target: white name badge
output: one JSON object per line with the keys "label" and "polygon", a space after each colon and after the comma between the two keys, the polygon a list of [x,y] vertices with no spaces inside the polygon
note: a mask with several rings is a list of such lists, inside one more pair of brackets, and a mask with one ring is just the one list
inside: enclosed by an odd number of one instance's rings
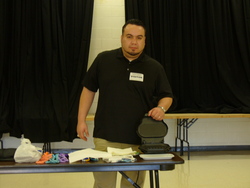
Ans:
{"label": "white name badge", "polygon": [[143,82],[144,80],[144,75],[141,73],[130,72],[130,75],[129,80],[134,81],[138,81]]}

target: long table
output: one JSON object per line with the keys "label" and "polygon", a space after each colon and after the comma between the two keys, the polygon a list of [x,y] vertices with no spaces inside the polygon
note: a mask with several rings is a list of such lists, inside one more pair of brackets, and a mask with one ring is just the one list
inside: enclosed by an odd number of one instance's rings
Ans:
{"label": "long table", "polygon": [[[200,118],[250,118],[250,113],[248,114],[242,114],[238,113],[230,114],[208,113],[166,113],[164,119],[177,119],[177,132],[175,140],[175,151],[177,151],[178,141],[179,139],[180,143],[180,153],[181,157],[183,155],[184,147],[184,143],[188,144],[187,145],[188,157],[189,160],[190,158],[190,146],[189,139],[188,141],[189,136],[188,132],[190,127]],[[91,114],[87,116],[87,121],[92,121],[94,120],[94,116],[95,115]]]}
{"label": "long table", "polygon": [[176,164],[183,164],[184,160],[173,152],[174,156],[172,159],[161,160],[144,160],[137,156],[137,161],[129,163],[107,163],[101,160],[94,162],[85,162],[79,161],[72,163],[48,164],[44,164],[40,165],[33,163],[16,163],[13,161],[0,161],[0,174],[9,174],[32,173],[55,173],[78,172],[97,172],[114,171],[118,171],[133,184],[134,187],[140,187],[135,183],[128,177],[126,175],[123,171],[149,171],[150,175],[150,187],[153,188],[155,187],[158,188],[160,187],[159,180],[159,175],[158,170],[163,171],[174,170]]}
{"label": "long table", "polygon": [[190,127],[200,118],[250,118],[250,114],[227,114],[207,113],[180,113],[178,114],[165,114],[164,120],[165,119],[177,119],[177,132],[175,140],[175,151],[177,151],[178,139],[180,142],[180,153],[181,157],[183,155],[184,147],[184,141],[187,145],[188,157],[189,160],[190,158],[190,146],[189,139],[188,141],[189,136],[188,132]]}
{"label": "long table", "polygon": [[[238,113],[232,114],[228,114],[210,113],[166,113],[164,117],[164,119],[181,119],[200,118],[250,118],[250,113],[248,114],[242,114]],[[88,121],[94,121],[95,115],[93,114],[89,114],[86,119]]]}

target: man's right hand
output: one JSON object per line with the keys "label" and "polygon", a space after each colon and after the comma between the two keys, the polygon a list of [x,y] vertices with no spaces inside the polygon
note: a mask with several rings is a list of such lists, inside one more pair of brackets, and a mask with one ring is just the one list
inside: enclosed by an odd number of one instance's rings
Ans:
{"label": "man's right hand", "polygon": [[84,123],[78,123],[77,126],[77,136],[82,139],[86,141],[87,141],[87,137],[89,137],[88,126],[86,123],[87,122],[82,122]]}

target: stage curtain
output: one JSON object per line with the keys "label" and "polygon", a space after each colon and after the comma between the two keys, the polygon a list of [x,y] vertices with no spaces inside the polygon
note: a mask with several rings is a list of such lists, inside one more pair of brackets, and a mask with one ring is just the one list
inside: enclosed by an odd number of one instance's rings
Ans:
{"label": "stage curtain", "polygon": [[133,18],[139,18],[145,23],[147,30],[146,52],[161,63],[164,67],[171,83],[175,97],[175,102],[170,111],[171,112],[191,112],[204,113],[208,112],[219,113],[250,113],[250,0],[192,0],[188,1],[178,0],[125,0],[125,8],[126,20]]}
{"label": "stage curtain", "polygon": [[40,143],[58,141],[72,141],[76,136],[76,128],[79,97],[82,89],[81,83],[87,68],[91,31],[93,11],[93,0],[41,0],[37,1],[31,0],[1,0],[0,3],[0,97],[0,133],[9,132],[11,136],[20,138],[22,134],[33,142]]}

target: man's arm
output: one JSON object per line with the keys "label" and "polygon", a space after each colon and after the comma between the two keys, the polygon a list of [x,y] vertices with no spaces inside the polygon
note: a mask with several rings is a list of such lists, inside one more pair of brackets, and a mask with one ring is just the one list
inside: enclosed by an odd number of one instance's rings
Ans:
{"label": "man's arm", "polygon": [[89,90],[85,87],[84,87],[81,94],[80,98],[78,114],[78,118],[77,131],[78,137],[86,141],[87,141],[87,137],[89,136],[88,127],[86,122],[86,118],[88,114],[90,108],[93,102],[93,101],[95,94],[96,93]]}
{"label": "man's arm", "polygon": [[165,112],[163,111],[167,111],[170,107],[173,101],[173,99],[169,97],[165,97],[165,98],[160,99],[158,103],[158,105],[159,106],[155,107],[148,112],[148,116],[150,116],[154,119],[160,121],[164,119]]}

